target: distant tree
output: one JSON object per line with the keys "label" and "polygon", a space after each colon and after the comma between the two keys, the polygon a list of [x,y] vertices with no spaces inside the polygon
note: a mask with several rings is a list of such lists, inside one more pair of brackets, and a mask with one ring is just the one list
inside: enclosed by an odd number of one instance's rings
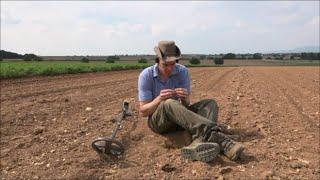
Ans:
{"label": "distant tree", "polygon": [[301,59],[306,60],[320,60],[320,53],[301,53]]}
{"label": "distant tree", "polygon": [[89,59],[87,57],[83,57],[81,60],[81,62],[85,63],[89,63]]}
{"label": "distant tree", "polygon": [[216,58],[215,57],[214,62],[216,65],[220,65],[224,64],[224,59],[222,58]]}
{"label": "distant tree", "polygon": [[112,60],[117,61],[115,60],[120,60],[120,57],[115,55],[116,56],[109,56],[108,55],[107,60]]}
{"label": "distant tree", "polygon": [[258,53],[254,53],[253,55],[253,59],[262,59],[262,54]]}
{"label": "distant tree", "polygon": [[37,57],[35,57],[34,61],[43,61],[43,58],[39,57],[38,55]]}
{"label": "distant tree", "polygon": [[140,58],[138,61],[138,63],[147,63],[148,62],[147,59],[144,58]]}
{"label": "distant tree", "polygon": [[191,64],[200,64],[201,63],[199,59],[194,57],[190,59],[189,62]]}
{"label": "distant tree", "polygon": [[115,63],[115,60],[110,58],[106,58],[108,59],[104,62],[109,63]]}
{"label": "distant tree", "polygon": [[202,60],[206,59],[206,55],[200,55],[200,59]]}
{"label": "distant tree", "polygon": [[34,54],[27,54],[23,55],[23,60],[25,61],[29,61],[36,60],[38,57]]}
{"label": "distant tree", "polygon": [[3,59],[19,59],[23,58],[23,55],[7,51],[1,50],[0,51],[0,58]]}
{"label": "distant tree", "polygon": [[236,57],[237,56],[233,53],[228,53],[222,57],[224,58],[222,59],[235,59]]}

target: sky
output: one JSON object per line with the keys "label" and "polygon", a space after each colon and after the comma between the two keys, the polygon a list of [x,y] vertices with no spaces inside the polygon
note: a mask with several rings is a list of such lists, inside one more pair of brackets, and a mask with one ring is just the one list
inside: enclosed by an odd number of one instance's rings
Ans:
{"label": "sky", "polygon": [[277,50],[285,50],[308,46],[319,46],[319,1],[190,1],[91,1],[1,1],[1,49],[22,54],[27,53],[33,53],[43,56],[86,55],[143,54],[155,54],[153,50],[159,40],[174,40],[183,54],[198,53],[211,54],[232,52],[237,53],[244,53],[267,52]]}

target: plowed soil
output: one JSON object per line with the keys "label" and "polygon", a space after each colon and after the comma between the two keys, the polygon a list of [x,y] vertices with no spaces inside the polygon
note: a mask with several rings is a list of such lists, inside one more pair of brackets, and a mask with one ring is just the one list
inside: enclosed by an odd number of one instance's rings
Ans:
{"label": "plowed soil", "polygon": [[[244,154],[235,162],[230,161],[222,155],[209,163],[185,160],[181,157],[179,148],[191,141],[186,131],[167,135],[157,135],[147,128],[146,119],[139,116],[138,112],[137,89],[137,79],[141,70],[137,70],[47,77],[39,77],[1,80],[1,179],[8,179],[173,179],[303,179],[319,179],[320,173],[320,151],[319,132],[320,128],[319,101],[319,67],[222,67],[220,68],[190,68],[192,91],[192,102],[207,98],[213,98],[219,103],[219,122],[229,125],[233,133],[232,138],[244,144],[245,148]],[[121,101],[128,98],[133,116],[126,118],[121,129],[117,134],[116,139],[121,141],[125,147],[125,153],[118,159],[103,161],[91,147],[91,141],[97,137],[110,135],[116,124],[113,119],[121,112]]]}

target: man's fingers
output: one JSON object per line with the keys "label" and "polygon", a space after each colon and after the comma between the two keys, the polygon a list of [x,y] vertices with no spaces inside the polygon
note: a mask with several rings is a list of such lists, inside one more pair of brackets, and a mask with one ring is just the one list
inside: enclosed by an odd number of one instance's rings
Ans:
{"label": "man's fingers", "polygon": [[164,89],[160,91],[163,93],[173,93],[175,91],[171,89]]}

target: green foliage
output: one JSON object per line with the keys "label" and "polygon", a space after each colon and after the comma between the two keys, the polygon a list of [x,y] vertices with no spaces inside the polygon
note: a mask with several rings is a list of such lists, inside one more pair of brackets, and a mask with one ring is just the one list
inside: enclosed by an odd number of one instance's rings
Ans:
{"label": "green foliage", "polygon": [[23,60],[25,61],[29,61],[36,60],[38,57],[34,54],[27,54],[23,55]]}
{"label": "green foliage", "polygon": [[1,50],[0,51],[0,59],[19,59],[23,58],[23,55],[7,51]]}
{"label": "green foliage", "polygon": [[46,61],[38,62],[30,61],[32,62],[16,61],[10,62],[2,61],[0,68],[0,78],[9,78],[29,76],[42,75],[50,75],[67,74],[71,74],[91,72],[102,72],[114,70],[138,69],[145,68],[150,65],[144,64],[123,64],[119,63],[115,64],[107,64],[102,61],[98,62],[86,63],[77,62],[73,61]]}
{"label": "green foliage", "polygon": [[320,60],[320,53],[301,53],[301,59],[306,60]]}
{"label": "green foliage", "polygon": [[215,58],[214,61],[215,64],[218,65],[223,65],[224,63],[224,59],[222,58]]}
{"label": "green foliage", "polygon": [[89,63],[89,59],[85,57],[84,56],[81,60],[81,62],[85,63]]}
{"label": "green foliage", "polygon": [[26,61],[40,61],[44,60],[40,57],[34,54],[27,54],[23,55],[23,60]]}
{"label": "green foliage", "polygon": [[104,62],[109,63],[115,63],[115,60],[113,59],[108,59]]}
{"label": "green foliage", "polygon": [[206,59],[206,55],[200,55],[200,59],[202,60]]}
{"label": "green foliage", "polygon": [[254,53],[253,55],[253,59],[262,59],[262,54],[258,53]]}
{"label": "green foliage", "polygon": [[148,61],[146,60],[148,59],[142,58],[138,60],[138,63],[147,63]]}
{"label": "green foliage", "polygon": [[44,60],[40,57],[38,56],[34,58],[34,61],[42,61]]}
{"label": "green foliage", "polygon": [[200,64],[201,63],[199,59],[194,57],[190,59],[189,62],[191,64]]}
{"label": "green foliage", "polygon": [[236,55],[232,53],[229,53],[225,55],[224,54],[223,59],[236,59]]}
{"label": "green foliage", "polygon": [[114,60],[115,61],[120,60],[120,57],[118,56],[110,56],[106,59],[109,60]]}

